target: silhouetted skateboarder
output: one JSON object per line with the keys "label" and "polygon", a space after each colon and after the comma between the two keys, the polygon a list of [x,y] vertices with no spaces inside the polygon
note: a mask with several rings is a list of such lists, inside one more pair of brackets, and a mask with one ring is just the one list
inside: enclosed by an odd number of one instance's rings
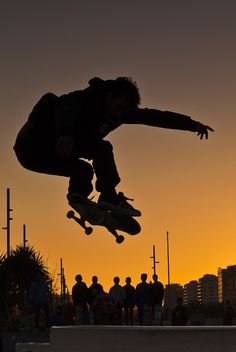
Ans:
{"label": "silhouetted skateboarder", "polygon": [[[187,116],[172,112],[138,108],[140,97],[136,83],[126,77],[120,77],[114,80],[104,80],[95,77],[89,81],[89,86],[83,90],[75,91],[58,97],[52,93],[45,94],[34,107],[27,121],[18,134],[14,148],[18,159],[23,167],[36,172],[69,177],[68,200],[76,193],[77,201],[85,204],[89,202],[88,197],[93,190],[92,181],[95,172],[96,178],[96,189],[100,194],[98,204],[108,209],[114,209],[132,216],[141,216],[140,211],[135,209],[129,204],[127,199],[122,192],[116,193],[116,187],[120,181],[114,158],[112,144],[104,139],[109,133],[123,124],[141,124],[158,127],[196,132],[201,138],[208,138],[208,132],[214,130],[208,126],[193,120]],[[86,161],[91,161],[92,165]]]}

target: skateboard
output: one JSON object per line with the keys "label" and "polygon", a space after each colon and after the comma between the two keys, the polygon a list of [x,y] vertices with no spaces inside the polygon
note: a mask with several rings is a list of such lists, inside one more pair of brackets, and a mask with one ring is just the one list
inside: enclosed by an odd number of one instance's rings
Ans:
{"label": "skateboard", "polygon": [[[124,240],[124,236],[117,233],[117,231],[121,231],[126,233],[130,235],[134,235],[138,234],[141,230],[141,228],[138,222],[130,216],[118,213],[114,211],[109,211],[105,210],[100,207],[94,202],[89,205],[74,203],[69,201],[69,205],[79,214],[79,218],[73,210],[67,211],[67,217],[77,222],[84,230],[86,235],[90,235],[93,231],[93,226],[101,226],[105,227],[115,238],[117,243],[122,243]],[[91,226],[87,226],[86,222],[91,225]]]}

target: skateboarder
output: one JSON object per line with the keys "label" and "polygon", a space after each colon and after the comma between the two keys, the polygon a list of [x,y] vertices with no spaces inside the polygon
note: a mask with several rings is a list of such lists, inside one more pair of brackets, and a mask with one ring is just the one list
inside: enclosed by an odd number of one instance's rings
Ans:
{"label": "skateboarder", "polygon": [[18,134],[14,148],[17,157],[22,166],[32,171],[49,174],[70,177],[67,199],[73,201],[90,204],[88,198],[93,189],[92,182],[94,172],[96,176],[96,189],[100,194],[98,203],[108,209],[122,211],[127,215],[140,216],[141,212],[132,207],[122,192],[117,193],[116,188],[120,181],[114,158],[112,144],[104,139],[109,133],[123,124],[142,124],[152,126],[196,132],[201,138],[208,138],[208,132],[213,130],[208,126],[193,120],[190,117],[172,112],[139,108],[140,100],[139,92],[135,82],[131,78],[119,77],[114,80],[105,80],[95,77],[89,81],[88,87],[83,90],[78,90],[58,97],[52,93],[45,94],[34,107],[27,121]]}

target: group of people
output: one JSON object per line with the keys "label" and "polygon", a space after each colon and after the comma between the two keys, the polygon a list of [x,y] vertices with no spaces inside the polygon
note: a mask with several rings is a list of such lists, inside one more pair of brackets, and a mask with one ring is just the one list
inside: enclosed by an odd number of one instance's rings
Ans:
{"label": "group of people", "polygon": [[[79,325],[89,325],[89,324],[102,325],[163,325],[163,315],[171,313],[170,319],[172,326],[197,325],[205,325],[205,317],[199,302],[194,302],[189,306],[185,306],[181,297],[177,298],[175,307],[163,314],[162,307],[164,296],[164,286],[158,279],[157,275],[153,274],[151,282],[147,283],[147,273],[141,274],[141,282],[134,287],[130,277],[126,277],[124,286],[120,285],[120,278],[116,275],[113,280],[114,283],[106,293],[103,287],[98,281],[98,277],[93,275],[91,285],[88,287],[79,273],[75,278],[76,282],[72,288],[72,292],[73,308],[70,303],[67,307],[62,305],[54,306],[51,290],[41,274],[37,274],[31,284],[28,294],[28,303],[34,318],[33,324],[35,328],[47,328],[53,325],[63,325],[67,322]],[[234,317],[234,310],[229,300],[224,303],[224,312],[222,325],[232,325]],[[19,308],[16,305],[13,310],[13,315],[11,321],[11,328],[16,329],[20,314]]]}
{"label": "group of people", "polygon": [[88,287],[83,280],[82,275],[78,274],[75,278],[76,282],[72,289],[72,297],[75,308],[77,324],[92,324],[105,325],[109,324],[126,325],[134,325],[134,308],[137,307],[139,325],[162,325],[162,303],[164,296],[164,286],[158,279],[157,275],[153,274],[151,283],[147,283],[147,274],[143,273],[141,276],[141,281],[135,288],[131,283],[132,281],[130,277],[126,277],[124,286],[120,286],[120,278],[117,276],[113,278],[114,284],[109,290],[109,292],[105,292],[102,285],[98,281],[98,276],[92,276],[92,284]]}

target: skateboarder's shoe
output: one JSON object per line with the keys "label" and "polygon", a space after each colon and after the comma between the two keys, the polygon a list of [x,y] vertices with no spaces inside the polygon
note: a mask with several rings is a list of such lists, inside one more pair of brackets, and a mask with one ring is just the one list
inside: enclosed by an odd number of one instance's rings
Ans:
{"label": "skateboarder's shoe", "polygon": [[96,203],[89,199],[80,195],[81,194],[75,193],[68,193],[67,196],[68,202],[72,204],[78,204],[88,206],[96,206]]}
{"label": "skateboarder's shoe", "polygon": [[128,203],[128,200],[133,201],[133,199],[128,198],[121,192],[119,192],[116,197],[111,198],[113,199],[108,199],[106,198],[101,194],[98,201],[98,206],[103,208],[103,209],[112,211],[129,216],[136,217],[141,216],[141,212],[133,207]]}

